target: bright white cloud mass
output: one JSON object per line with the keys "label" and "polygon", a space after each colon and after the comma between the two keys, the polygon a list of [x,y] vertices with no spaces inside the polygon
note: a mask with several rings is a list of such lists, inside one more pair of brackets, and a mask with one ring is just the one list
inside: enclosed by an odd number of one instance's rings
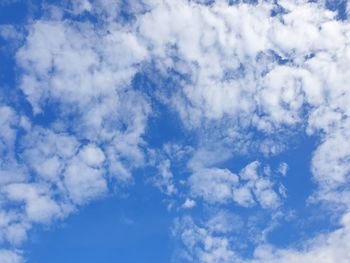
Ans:
{"label": "bright white cloud mass", "polygon": [[[56,224],[92,201],[117,192],[122,187],[132,195],[135,170],[147,167],[155,170],[145,180],[159,190],[170,204],[168,208],[176,213],[170,231],[178,244],[171,262],[232,263],[321,263],[350,262],[350,28],[346,2],[339,8],[330,7],[330,2],[297,0],[261,1],[138,0],[134,1],[108,0],[78,0],[54,3],[43,1],[39,6],[44,10],[41,15],[29,17],[24,25],[2,24],[0,34],[12,59],[15,76],[12,85],[3,85],[0,97],[0,247],[0,263],[18,263],[30,260],[22,248],[35,226]],[[279,226],[288,222],[308,220],[312,222],[313,218],[303,218],[291,204],[298,194],[291,195],[284,181],[293,179],[290,163],[299,158],[307,160],[307,165],[294,180],[299,190],[309,187],[307,196],[301,201],[305,208],[314,207],[329,221],[328,226],[300,237],[286,246],[271,242],[269,235]],[[182,131],[179,139],[168,141],[166,135],[155,145],[150,120],[162,125],[161,114]],[[289,156],[284,153],[309,141],[315,142],[311,150],[303,152],[303,156]],[[311,182],[309,186],[303,185],[307,179]],[[10,0],[2,5],[12,5]]]}

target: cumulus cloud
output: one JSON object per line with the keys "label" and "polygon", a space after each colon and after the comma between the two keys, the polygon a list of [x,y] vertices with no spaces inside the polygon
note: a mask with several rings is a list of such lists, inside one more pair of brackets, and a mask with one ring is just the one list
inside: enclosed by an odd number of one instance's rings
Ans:
{"label": "cumulus cloud", "polygon": [[216,262],[228,262],[236,257],[235,253],[230,248],[230,239],[219,234],[223,233],[229,233],[231,229],[232,225],[227,229],[224,221],[225,215],[221,214],[217,217],[213,218],[207,223],[210,225],[215,221],[221,225],[217,225],[212,229],[204,225],[199,227],[189,216],[181,219],[175,223],[174,233],[179,235],[180,238],[187,250],[183,254],[179,255],[179,260],[187,262],[203,262],[207,263]]}
{"label": "cumulus cloud", "polygon": [[7,250],[1,249],[0,252],[0,257],[2,261],[2,262],[7,263],[19,263],[24,262],[23,258],[18,254],[14,252]]}
{"label": "cumulus cloud", "polygon": [[74,203],[80,204],[90,200],[95,197],[107,192],[107,185],[106,181],[103,176],[103,171],[96,169],[90,167],[85,164],[73,159],[68,165],[64,173],[64,183],[67,188],[68,193],[70,198],[72,199]]}
{"label": "cumulus cloud", "polygon": [[192,175],[189,179],[189,183],[191,188],[191,192],[194,196],[198,196],[211,203],[226,203],[232,199],[232,194],[233,186],[238,183],[238,176],[225,169],[212,168],[210,169],[203,169],[198,171]]}
{"label": "cumulus cloud", "polygon": [[[79,206],[108,193],[111,182],[132,182],[132,170],[145,164],[144,148],[149,147],[143,136],[147,129],[147,121],[152,109],[150,94],[133,85],[134,76],[148,67],[161,76],[167,77],[175,72],[182,78],[175,80],[174,87],[155,87],[158,99],[172,110],[178,113],[185,128],[197,138],[190,149],[174,144],[164,146],[163,153],[169,154],[152,163],[158,172],[154,183],[168,196],[182,193],[182,207],[188,209],[203,201],[213,206],[232,204],[248,208],[259,205],[260,209],[277,210],[282,204],[287,192],[267,166],[259,161],[250,162],[235,174],[226,165],[228,160],[236,155],[246,155],[256,151],[266,158],[282,153],[295,133],[319,137],[320,141],[312,156],[311,168],[314,181],[319,187],[313,197],[315,202],[324,200],[342,204],[348,211],[349,143],[349,100],[348,81],[350,74],[349,20],[339,21],[335,13],[326,9],[322,3],[316,2],[283,0],[276,3],[261,0],[255,4],[243,3],[231,4],[227,1],[164,1],[152,0],[132,2],[103,0],[79,0],[68,3],[68,11],[75,15],[89,13],[98,18],[98,26],[86,21],[53,18],[38,19],[27,26],[28,33],[22,46],[16,54],[16,62],[20,69],[19,87],[30,104],[32,112],[24,114],[13,107],[0,102],[0,208],[4,208],[0,215],[0,241],[18,245],[26,238],[27,232],[33,223],[46,223],[66,216]],[[303,251],[275,248],[268,244],[257,248],[251,261],[240,258],[233,247],[231,237],[233,230],[228,227],[233,217],[222,214],[199,226],[188,218],[179,232],[187,250],[187,257],[195,262],[324,262],[347,261],[348,216],[344,214],[342,224],[338,230],[310,241],[310,245]],[[184,158],[190,174],[183,184],[188,190],[179,189],[171,161]],[[15,251],[0,250],[0,257],[7,262],[20,262],[20,255]],[[275,171],[287,177],[288,165],[283,162]],[[130,21],[122,20],[122,8],[128,10]],[[16,204],[13,209],[5,209],[7,203]],[[41,115],[45,122],[37,121]]]}
{"label": "cumulus cloud", "polygon": [[182,204],[182,208],[186,209],[190,209],[196,206],[196,202],[195,201],[190,199],[186,199],[184,203]]}
{"label": "cumulus cloud", "polygon": [[301,244],[302,250],[283,248],[283,249],[264,243],[257,246],[250,258],[244,257],[239,254],[239,246],[236,242],[235,236],[243,226],[239,218],[223,212],[221,212],[212,218],[210,218],[203,224],[195,223],[192,218],[187,217],[175,222],[174,234],[183,241],[186,251],[178,255],[184,262],[205,262],[212,263],[216,262],[233,263],[259,263],[257,262],[269,263],[280,262],[285,263],[304,262],[302,263],[313,262],[331,263],[336,262],[347,262],[350,258],[348,251],[349,227],[348,214],[344,215],[341,220],[341,227],[336,231],[326,234],[322,234]]}
{"label": "cumulus cloud", "polygon": [[190,186],[190,193],[195,197],[199,197],[209,203],[217,203],[225,204],[234,202],[239,205],[245,207],[249,207],[254,206],[257,202],[264,208],[275,208],[279,206],[280,200],[281,198],[274,189],[274,182],[265,174],[258,171],[260,163],[256,161],[253,161],[241,170],[238,175],[233,173],[227,169],[211,168],[201,169],[197,171],[189,177],[188,182]]}
{"label": "cumulus cloud", "polygon": [[[349,173],[347,143],[349,138],[347,134],[348,104],[349,93],[347,89],[348,67],[348,21],[337,21],[335,12],[328,11],[321,3],[311,3],[303,1],[281,1],[277,4],[283,10],[272,17],[270,12],[276,7],[268,2],[260,2],[255,5],[245,4],[229,5],[224,1],[215,1],[209,5],[182,1],[176,5],[166,1],[163,5],[158,6],[139,20],[139,32],[149,46],[153,56],[157,57],[160,69],[163,73],[170,68],[186,76],[185,80],[179,83],[180,89],[174,90],[170,104],[178,111],[185,125],[200,136],[206,136],[203,144],[217,140],[228,142],[228,147],[239,147],[233,130],[244,132],[254,128],[269,138],[275,138],[281,131],[285,131],[287,140],[293,135],[290,130],[311,135],[321,135],[321,143],[313,154],[312,169],[314,180],[320,188],[316,200],[327,199],[344,204],[348,202],[346,188]],[[226,203],[232,198],[245,207],[257,202],[263,207],[273,207],[278,201],[278,195],[272,189],[274,184],[267,178],[261,178],[249,166],[238,175],[248,182],[233,190],[238,183],[227,169],[214,167],[218,158],[221,162],[231,157],[234,150],[223,151],[217,156],[211,152],[204,153],[200,151],[190,162],[189,167],[195,171],[189,178],[190,191],[193,196],[202,198],[209,203]],[[263,140],[257,149],[266,156],[284,151],[284,147],[272,140]],[[212,251],[212,259],[205,259],[198,256],[197,260],[215,262],[237,262],[232,259],[215,259],[216,252]],[[300,253],[300,261],[307,262],[313,252]],[[280,165],[279,174],[286,175],[288,166]],[[223,131],[218,135],[210,127],[220,127]],[[279,258],[275,252],[266,262]],[[292,257],[285,256],[282,260],[293,262]],[[326,262],[332,262],[337,259],[327,256]],[[285,189],[279,186],[281,195],[285,197]],[[346,256],[342,256],[340,260],[347,260]]]}
{"label": "cumulus cloud", "polygon": [[[146,97],[132,87],[132,80],[141,62],[147,60],[148,52],[130,30],[113,24],[105,28],[98,28],[89,23],[65,20],[61,21],[56,17],[33,21],[27,28],[28,33],[16,54],[16,61],[21,71],[20,83],[19,87],[30,104],[32,113],[20,114],[12,107],[1,104],[0,138],[1,166],[0,205],[3,210],[0,243],[8,242],[18,247],[26,238],[27,232],[33,224],[41,223],[46,224],[67,216],[79,206],[108,193],[109,189],[108,182],[113,181],[132,182],[131,171],[145,162],[141,147],[144,143],[143,137],[150,108]],[[81,1],[74,7],[76,13],[93,10],[89,1]],[[109,3],[103,1],[98,1],[101,8]],[[40,117],[45,121],[39,122]],[[11,254],[5,257],[11,258]]]}
{"label": "cumulus cloud", "polygon": [[345,214],[342,219],[342,227],[335,231],[329,234],[320,236],[308,243],[306,248],[302,251],[283,249],[279,250],[272,247],[258,247],[255,252],[256,259],[249,261],[241,261],[244,262],[281,262],[285,263],[302,262],[320,262],[324,263],[335,262],[345,262],[349,261],[350,257],[348,250],[349,228],[348,214]]}

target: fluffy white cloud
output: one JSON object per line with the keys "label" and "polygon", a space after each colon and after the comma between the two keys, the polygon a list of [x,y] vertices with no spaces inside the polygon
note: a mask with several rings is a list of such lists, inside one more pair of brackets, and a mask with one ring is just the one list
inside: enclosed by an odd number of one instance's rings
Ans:
{"label": "fluffy white cloud", "polygon": [[107,192],[107,183],[104,177],[104,171],[100,169],[91,168],[86,164],[79,161],[79,160],[74,159],[68,164],[64,174],[64,183],[67,188],[69,196],[73,201],[75,203],[80,204],[90,200],[102,194]]}
{"label": "fluffy white cloud", "polygon": [[59,182],[60,180],[61,174],[65,166],[66,161],[75,156],[78,150],[79,143],[75,137],[62,133],[56,133],[49,130],[35,128],[24,137],[21,142],[24,148],[22,154],[29,167],[33,169],[38,177],[40,177],[44,180],[54,182]]}
{"label": "fluffy white cloud", "polygon": [[234,201],[238,204],[244,207],[249,207],[254,205],[255,203],[252,192],[250,187],[243,185],[244,186],[237,187],[233,192],[233,201]]}
{"label": "fluffy white cloud", "polygon": [[[236,228],[233,226],[227,227],[225,223],[226,215],[222,214],[217,215],[219,216],[209,219],[208,226],[205,225],[201,226],[196,225],[194,221],[189,217],[183,218],[175,222],[174,234],[179,235],[179,237],[186,247],[186,251],[181,255],[179,255],[179,260],[187,262],[201,262],[210,263],[229,262],[237,256],[230,247],[230,239],[219,234],[226,233],[230,233],[232,228]],[[216,226],[212,229],[210,227],[215,222]]]}
{"label": "fluffy white cloud", "polygon": [[[170,68],[189,77],[178,84],[180,88],[173,91],[172,105],[179,113],[184,123],[200,136],[205,136],[203,140],[214,137],[210,142],[217,140],[229,142],[229,147],[235,148],[238,144],[234,137],[230,139],[233,130],[243,133],[250,129],[256,129],[273,140],[263,140],[258,148],[266,156],[278,153],[285,148],[275,140],[281,130],[287,134],[286,139],[293,135],[293,130],[302,133],[306,131],[310,135],[318,135],[321,130],[322,143],[313,154],[312,167],[314,179],[321,191],[316,199],[329,199],[346,204],[348,200],[348,193],[342,189],[347,185],[349,176],[347,142],[350,138],[346,130],[349,111],[349,94],[346,81],[349,75],[349,22],[336,20],[336,14],[324,8],[321,3],[312,3],[304,1],[279,1],[279,6],[283,11],[272,17],[271,12],[276,6],[268,2],[260,2],[256,5],[240,4],[230,6],[224,1],[216,1],[210,5],[202,5],[192,2],[181,1],[175,4],[165,1],[139,20],[139,32],[149,46],[153,56],[157,57],[161,73]],[[206,156],[196,156],[188,166],[198,168],[190,178],[190,187],[195,196],[226,202],[232,191],[233,183],[222,179],[221,175],[207,180],[207,175],[200,178],[200,170],[207,159],[209,167],[215,166],[215,154],[208,152]],[[271,207],[278,203],[278,197],[275,191],[264,191],[272,188],[272,184],[267,178],[261,179],[252,178],[233,193],[234,199],[248,207],[255,198],[262,206]],[[285,174],[286,168],[281,168],[280,173]],[[231,154],[222,151],[222,155],[232,156]],[[220,132],[212,131],[224,127]],[[282,196],[285,191],[281,188]]]}
{"label": "fluffy white cloud", "polygon": [[290,249],[277,249],[270,246],[262,246],[257,248],[254,255],[256,259],[247,261],[242,260],[242,262],[257,263],[257,262],[270,263],[278,262],[285,263],[292,263],[300,262],[305,263],[309,262],[312,263],[316,262],[325,263],[346,262],[350,260],[349,247],[349,240],[350,236],[349,225],[349,214],[345,214],[342,219],[342,226],[337,230],[329,234],[321,235],[307,244],[302,251]]}
{"label": "fluffy white cloud", "polygon": [[25,212],[28,220],[36,222],[49,222],[52,218],[56,217],[60,217],[63,213],[62,208],[52,199],[50,189],[46,185],[30,184],[23,183],[19,184],[11,184],[6,186],[3,190],[5,194],[10,201],[17,202],[23,202],[25,206]]}
{"label": "fluffy white cloud", "polygon": [[260,164],[257,160],[244,167],[237,175],[227,169],[211,168],[204,168],[197,170],[189,177],[188,182],[190,189],[190,194],[195,197],[199,197],[209,203],[215,204],[216,203],[222,204],[235,202],[237,204],[244,207],[249,207],[253,206],[258,202],[262,208],[275,208],[279,206],[281,198],[274,189],[275,184],[270,177],[270,175],[263,172],[259,172]]}
{"label": "fluffy white cloud", "polygon": [[0,185],[2,185],[11,182],[17,182],[22,181],[26,178],[25,171],[25,167],[18,163],[15,157],[14,151],[17,135],[17,130],[23,128],[21,124],[21,118],[11,107],[0,104],[0,114],[1,118],[0,123]]}
{"label": "fluffy white cloud", "polygon": [[[277,262],[286,263],[295,263],[299,262],[304,263],[314,263],[318,262],[325,263],[346,262],[350,260],[349,247],[349,240],[350,236],[349,225],[349,214],[345,214],[342,218],[340,228],[333,232],[325,234],[321,234],[300,244],[302,249],[284,248],[278,248],[264,242],[256,247],[253,254],[250,258],[242,257],[238,252],[239,244],[235,243],[235,236],[244,226],[241,220],[235,216],[221,211],[211,218],[200,224],[194,222],[192,218],[186,217],[175,222],[174,234],[182,240],[186,249],[182,254],[178,255],[182,261],[189,262],[203,262],[214,263],[218,262],[227,263],[273,263]],[[244,243],[244,240],[239,241]]]}
{"label": "fluffy white cloud", "polygon": [[189,179],[189,184],[191,188],[191,194],[196,197],[200,197],[210,203],[226,203],[232,199],[232,194],[233,188],[238,182],[238,177],[227,169],[209,168],[207,169],[202,169],[193,174]]}
{"label": "fluffy white cloud", "polygon": [[70,105],[76,107],[69,109],[65,108],[59,109],[67,114],[75,110],[79,113],[89,104],[98,108],[92,108],[89,113],[93,110],[100,110],[95,113],[99,114],[90,123],[97,122],[98,118],[105,117],[106,110],[113,111],[98,104],[100,100],[106,100],[107,104],[111,99],[117,107],[121,99],[117,92],[125,90],[129,86],[130,78],[135,72],[134,65],[141,62],[148,54],[131,33],[120,30],[114,30],[107,33],[102,28],[100,32],[95,32],[91,25],[65,22],[38,21],[32,25],[25,46],[21,48],[17,54],[17,61],[26,72],[22,80],[21,87],[31,103],[35,112],[41,112],[47,98],[59,101],[65,106]]}
{"label": "fluffy white cloud", "polygon": [[100,167],[103,163],[105,159],[105,156],[101,149],[95,145],[91,144],[85,146],[80,150],[79,155],[83,162],[90,166],[95,167]]}
{"label": "fluffy white cloud", "polygon": [[26,232],[29,226],[29,224],[21,221],[21,217],[18,213],[12,212],[8,212],[2,211],[0,214],[0,242],[8,241],[10,243],[16,245],[21,244],[26,238],[27,237]]}
{"label": "fluffy white cloud", "polygon": [[[146,145],[143,138],[151,108],[147,96],[132,86],[132,79],[145,63],[152,62],[157,74],[166,75],[174,71],[187,77],[180,80],[172,90],[157,86],[157,96],[178,112],[185,126],[199,138],[198,147],[188,165],[191,175],[187,181],[191,198],[201,199],[210,204],[226,204],[232,202],[245,207],[259,205],[263,208],[278,208],[285,190],[276,191],[276,183],[269,173],[261,170],[260,163],[252,162],[236,175],[219,165],[235,155],[257,150],[266,157],[281,153],[294,131],[321,136],[321,143],[313,153],[312,172],[319,189],[317,200],[337,201],[348,207],[349,193],[343,190],[348,185],[350,152],[348,125],[350,95],[348,88],[350,53],[349,21],[336,21],[336,14],[325,9],[320,2],[281,0],[278,5],[283,11],[272,17],[271,12],[277,5],[267,1],[261,1],[254,5],[244,3],[230,5],[225,1],[216,1],[206,6],[207,1],[163,0],[136,1],[123,7],[121,2],[106,0],[79,0],[70,3],[70,11],[74,14],[89,12],[102,20],[100,29],[88,22],[50,19],[36,21],[29,25],[25,43],[15,56],[23,72],[19,85],[32,107],[35,116],[50,114],[48,108],[55,107],[53,117],[46,123],[32,125],[8,106],[0,106],[0,199],[1,203],[12,202],[24,205],[0,215],[0,238],[16,244],[24,239],[31,222],[48,222],[54,218],[67,216],[75,205],[83,204],[108,192],[107,180],[114,178],[122,182],[131,181],[132,169],[145,163],[142,147]],[[256,250],[256,262],[323,262],[348,261],[347,246],[348,224],[345,218],[343,227],[315,242],[305,251],[271,249],[264,252],[263,248]],[[239,262],[227,236],[220,236],[209,226],[198,227],[193,224],[185,231],[181,238],[194,256],[193,260],[201,262]],[[177,193],[170,161],[164,158],[158,163],[159,177],[156,184],[167,194]],[[135,17],[127,23],[120,23],[120,9],[126,7]],[[7,251],[0,251],[0,257],[17,262],[17,254]],[[260,133],[262,138],[252,142],[251,129]],[[183,208],[192,208],[194,200],[186,199]],[[279,172],[284,176],[287,171],[287,165],[280,165]],[[21,129],[25,131],[24,136],[18,137],[16,132]],[[14,151],[24,163],[18,163]],[[279,134],[286,134],[285,138],[278,139]],[[218,226],[225,227],[213,219]]]}
{"label": "fluffy white cloud", "polygon": [[[145,163],[141,147],[144,143],[142,136],[145,130],[150,107],[145,96],[132,87],[132,80],[140,64],[148,58],[148,53],[129,28],[121,28],[116,22],[99,28],[87,22],[61,21],[56,17],[35,21],[27,27],[28,33],[16,55],[16,61],[22,71],[20,87],[32,107],[34,117],[29,121],[8,106],[1,106],[0,152],[1,156],[0,169],[0,205],[4,212],[0,230],[0,243],[9,242],[17,246],[24,240],[33,223],[49,223],[58,218],[64,218],[79,206],[108,193],[107,176],[126,182],[131,180],[131,170]],[[72,7],[72,11],[76,14],[86,11],[105,16],[109,16],[114,12],[107,1],[78,1]],[[44,121],[37,123],[37,116],[43,117]]]}
{"label": "fluffy white cloud", "polygon": [[[347,58],[347,37],[348,22],[342,23],[335,20],[335,14],[325,9],[319,3],[280,1],[279,6],[285,11],[271,18],[271,11],[275,6],[267,2],[260,2],[256,5],[242,4],[228,6],[224,1],[216,1],[210,6],[183,1],[175,4],[167,0],[139,19],[138,28],[140,34],[149,46],[153,56],[157,58],[162,71],[172,68],[189,76],[189,80],[178,84],[183,88],[175,91],[172,102],[186,124],[197,127],[211,120],[227,121],[227,117],[238,119],[233,125],[239,124],[238,130],[249,124],[266,133],[272,133],[285,125],[292,126],[304,122],[305,105],[313,105],[315,110],[328,100],[327,95],[338,94],[345,99],[347,92],[343,92],[344,80],[349,73],[345,66]],[[278,61],[285,60],[284,64]],[[264,147],[261,151],[267,151]]]}
{"label": "fluffy white cloud", "polygon": [[182,204],[182,208],[186,209],[190,209],[196,206],[196,202],[194,200],[190,199],[186,199],[184,203]]}
{"label": "fluffy white cloud", "polygon": [[313,155],[312,164],[312,171],[314,176],[320,184],[320,187],[327,191],[330,190],[335,190],[339,187],[348,183],[349,182],[350,166],[350,148],[349,141],[350,135],[348,129],[345,127],[342,129],[337,130],[337,132],[331,134],[326,137],[324,141],[316,150]]}
{"label": "fluffy white cloud", "polygon": [[1,249],[0,252],[0,257],[3,263],[20,263],[24,262],[24,261],[21,255],[12,251]]}

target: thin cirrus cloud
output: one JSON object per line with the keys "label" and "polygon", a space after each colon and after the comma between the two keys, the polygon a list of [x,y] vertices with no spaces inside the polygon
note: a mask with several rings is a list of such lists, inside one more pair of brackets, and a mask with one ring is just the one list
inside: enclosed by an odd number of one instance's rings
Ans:
{"label": "thin cirrus cloud", "polygon": [[[0,176],[0,240],[7,248],[0,250],[2,262],[25,262],[21,246],[27,239],[33,225],[52,224],[57,220],[65,218],[93,200],[113,192],[113,184],[122,185],[132,193],[133,170],[143,167],[153,167],[156,172],[149,181],[173,204],[168,208],[178,212],[171,230],[180,247],[175,257],[181,262],[287,262],[349,262],[349,192],[350,152],[348,80],[350,76],[349,22],[344,8],[343,18],[323,2],[291,1],[259,1],[255,3],[220,1],[173,1],[147,0],[134,2],[99,0],[79,0],[57,4],[41,3],[47,14],[31,19],[24,26],[2,25],[0,31],[2,38],[17,49],[13,54],[19,82],[13,88],[29,105],[30,110],[22,108],[2,92],[0,104]],[[303,239],[298,246],[281,248],[269,242],[268,235],[286,218],[293,219],[288,210],[288,189],[282,182],[289,174],[288,160],[273,161],[293,146],[293,137],[317,138],[317,144],[308,158],[314,188],[304,204],[318,204],[335,218],[339,228],[327,233],[319,233]],[[157,115],[155,104],[161,104],[177,116],[183,133],[191,134],[191,143],[185,137],[176,142],[167,142],[159,149],[146,140],[152,137],[148,128],[149,120]],[[151,91],[134,80],[146,74],[153,82]],[[247,158],[238,169],[229,165],[238,156]],[[164,85],[164,79],[170,80],[171,85]],[[252,248],[249,255],[244,252],[248,247]],[[190,212],[202,209],[203,213]],[[240,213],[243,209],[251,214]]]}

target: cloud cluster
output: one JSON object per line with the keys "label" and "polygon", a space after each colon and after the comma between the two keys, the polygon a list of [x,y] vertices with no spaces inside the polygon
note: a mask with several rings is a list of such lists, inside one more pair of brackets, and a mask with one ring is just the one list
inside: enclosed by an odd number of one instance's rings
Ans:
{"label": "cloud cluster", "polygon": [[[312,163],[313,180],[318,184],[318,190],[313,197],[313,201],[329,201],[342,204],[348,210],[349,151],[348,142],[350,138],[348,134],[349,94],[346,80],[349,76],[349,25],[348,20],[337,20],[337,14],[328,10],[320,3],[312,3],[304,1],[279,1],[277,5],[269,2],[259,2],[255,5],[247,4],[230,5],[225,1],[216,1],[209,5],[204,5],[193,2],[182,1],[175,3],[165,1],[138,20],[138,31],[148,45],[152,56],[156,57],[161,73],[173,70],[184,76],[177,89],[170,91],[174,96],[167,101],[180,115],[185,125],[202,139],[200,147],[216,147],[221,143],[233,148],[240,148],[242,143],[240,133],[254,130],[269,138],[274,138],[284,131],[287,140],[296,133],[319,136],[321,143],[313,154]],[[250,202],[250,193],[244,188],[233,190],[238,183],[238,176],[225,169],[213,167],[197,170],[189,179],[192,196],[200,197],[210,203],[226,203],[234,196],[243,204],[244,197]],[[265,147],[266,141],[259,141],[261,153],[278,153],[284,149],[272,142]],[[312,248],[309,252],[301,253],[299,257],[302,262],[307,262],[317,248]],[[262,190],[270,182],[255,182],[260,193],[267,193]],[[267,205],[274,197],[267,194],[262,198]],[[336,241],[326,246],[325,251],[335,249]],[[333,262],[337,259],[329,255],[325,262]],[[284,255],[281,260],[293,262],[292,258]],[[227,262],[222,258],[217,259],[213,258],[210,262]],[[265,261],[279,257],[278,252]],[[346,261],[348,256],[341,254],[341,260]],[[278,147],[269,152],[266,148]],[[338,231],[348,231],[345,226]],[[324,240],[333,239],[331,235]],[[200,256],[197,260],[205,262]],[[231,258],[228,262],[235,262]],[[225,150],[220,154],[225,155]]]}
{"label": "cloud cluster", "polygon": [[[0,195],[1,200],[0,243],[17,248],[27,237],[27,233],[34,224],[48,224],[55,220],[63,219],[81,205],[107,194],[114,188],[113,184],[124,184],[132,182],[132,170],[145,162],[142,148],[145,143],[142,137],[145,130],[148,116],[151,111],[147,98],[133,87],[132,80],[141,62],[147,59],[147,51],[138,42],[135,36],[126,29],[120,28],[96,28],[91,23],[41,19],[28,26],[28,33],[22,46],[16,54],[16,59],[21,75],[19,87],[32,108],[31,112],[18,113],[22,110],[1,104],[1,129],[0,134],[1,172]],[[1,259],[10,262],[19,262],[20,256],[16,250],[2,252]]]}
{"label": "cloud cluster", "polygon": [[[265,157],[278,154],[288,147],[289,140],[296,134],[319,137],[320,143],[313,153],[311,167],[313,178],[319,188],[310,199],[314,202],[325,201],[342,208],[342,226],[336,231],[310,241],[303,251],[273,248],[270,244],[259,244],[250,261],[240,258],[231,239],[235,230],[226,228],[234,217],[223,214],[199,226],[189,216],[177,230],[187,250],[186,257],[193,262],[323,262],[348,261],[347,242],[350,231],[346,213],[349,209],[350,137],[348,80],[350,76],[350,25],[348,19],[339,20],[336,13],[329,10],[320,2],[283,0],[278,2],[260,1],[255,4],[243,3],[232,4],[228,1],[167,1],[154,0],[140,1],[81,0],[69,2],[60,12],[70,12],[71,18],[60,16],[44,17],[29,24],[25,41],[15,55],[20,74],[19,88],[32,108],[28,113],[0,102],[0,242],[17,248],[26,238],[27,232],[33,224],[45,224],[67,216],[79,206],[108,193],[115,182],[122,184],[132,181],[132,170],[146,163],[143,149],[149,147],[143,137],[146,132],[148,118],[152,111],[151,101],[157,100],[178,114],[187,130],[197,138],[186,162],[189,176],[179,183],[172,168],[173,157],[161,156],[153,163],[158,172],[154,184],[168,196],[180,196],[184,208],[190,210],[199,202],[220,207],[233,202],[240,207],[278,210],[286,196],[284,188],[272,175],[270,168],[257,161],[249,162],[236,174],[224,165],[235,155],[248,155],[254,151]],[[142,87],[133,87],[135,74],[151,69],[153,78],[179,76],[172,86],[154,86],[155,94],[144,91]],[[17,250],[12,251],[0,250],[0,257],[11,262],[19,262],[20,254]],[[74,19],[87,13],[97,18],[97,22]],[[282,162],[277,170],[283,176],[287,175],[288,165]],[[219,231],[211,225],[223,226]]]}
{"label": "cloud cluster", "polygon": [[192,175],[188,179],[191,190],[191,194],[196,197],[202,197],[206,202],[213,203],[227,203],[234,202],[243,207],[251,207],[258,203],[264,208],[275,208],[279,206],[281,196],[274,190],[275,187],[272,181],[272,175],[267,171],[259,174],[258,170],[260,163],[256,161],[249,164],[240,171],[239,175],[234,174],[227,169],[213,168],[204,168],[197,171]]}
{"label": "cloud cluster", "polygon": [[236,252],[245,245],[243,241],[235,236],[240,232],[236,229],[242,229],[242,222],[234,216],[231,215],[226,212],[220,212],[215,216],[199,224],[193,221],[190,217],[186,217],[175,223],[174,233],[182,240],[185,249],[178,255],[181,260],[186,262],[223,263],[272,263],[276,262],[287,263],[308,262],[313,263],[320,262],[325,263],[342,262],[346,262],[350,259],[350,255],[348,251],[349,233],[349,215],[345,214],[341,221],[342,227],[332,233],[321,235],[314,239],[305,241],[301,249],[278,249],[265,243],[257,245],[250,260]]}

